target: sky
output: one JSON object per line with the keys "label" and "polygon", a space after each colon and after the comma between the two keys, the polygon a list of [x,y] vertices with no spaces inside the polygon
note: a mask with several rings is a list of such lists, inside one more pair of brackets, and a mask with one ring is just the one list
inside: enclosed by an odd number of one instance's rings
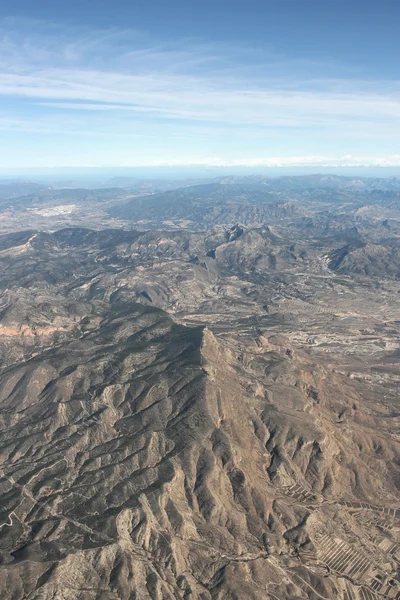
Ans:
{"label": "sky", "polygon": [[398,31],[400,4],[397,0],[249,0],[96,0],[51,0],[2,0],[0,6],[0,173],[20,169],[78,167],[180,166],[185,165],[236,167],[323,167],[367,165],[400,167],[400,38]]}

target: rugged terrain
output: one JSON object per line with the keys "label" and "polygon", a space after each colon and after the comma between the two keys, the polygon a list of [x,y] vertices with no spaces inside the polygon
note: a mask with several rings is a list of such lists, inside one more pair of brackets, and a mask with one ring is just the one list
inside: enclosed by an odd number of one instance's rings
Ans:
{"label": "rugged terrain", "polygon": [[[121,187],[96,190],[47,190],[2,200],[3,234],[0,238],[0,495],[0,597],[13,600],[178,599],[309,599],[372,600],[400,597],[400,510],[399,481],[400,281],[398,267],[398,180],[356,180],[321,178],[275,180],[226,178],[222,181],[141,196]],[[76,202],[79,215],[59,224],[60,215],[38,215],[60,205],[60,199]],[[35,229],[20,228],[33,213]]]}

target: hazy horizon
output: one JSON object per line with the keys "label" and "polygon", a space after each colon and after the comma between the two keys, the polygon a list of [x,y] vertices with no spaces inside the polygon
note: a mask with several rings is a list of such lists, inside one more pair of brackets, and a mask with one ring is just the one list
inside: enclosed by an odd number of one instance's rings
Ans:
{"label": "hazy horizon", "polygon": [[181,180],[197,178],[203,180],[227,176],[262,176],[274,178],[288,176],[335,175],[354,177],[372,177],[381,178],[400,177],[400,167],[323,167],[319,169],[314,166],[306,167],[270,167],[266,168],[238,167],[204,167],[196,166],[174,167],[120,167],[74,168],[20,169],[0,170],[0,181],[35,180],[46,183],[59,182],[70,180],[88,182],[105,182],[113,178],[162,179]]}

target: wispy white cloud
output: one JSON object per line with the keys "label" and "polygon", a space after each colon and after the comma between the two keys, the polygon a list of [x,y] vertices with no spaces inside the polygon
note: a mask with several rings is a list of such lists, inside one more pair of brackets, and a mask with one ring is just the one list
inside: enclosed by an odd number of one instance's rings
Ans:
{"label": "wispy white cloud", "polygon": [[[0,22],[0,96],[3,100],[0,115],[0,130],[86,135],[142,135],[147,125],[148,135],[172,136],[168,126],[176,127],[175,137],[232,135],[241,143],[265,135],[267,148],[269,131],[291,132],[299,148],[304,135],[304,149],[308,150],[319,135],[315,150],[321,148],[321,136],[325,136],[325,147],[329,151],[329,139],[365,137],[381,141],[382,150],[388,139],[393,146],[400,132],[400,81],[370,81],[349,76],[346,67],[325,69],[318,61],[289,60],[268,48],[230,47],[187,39],[166,43],[155,43],[136,31],[91,31],[83,29],[66,29],[54,24],[8,21]],[[327,159],[312,155],[305,159],[312,164],[343,164],[344,159]],[[260,159],[262,165],[271,160],[275,166],[296,159],[289,158]],[[355,159],[355,164],[381,164],[376,159]],[[273,148],[267,151],[273,157]]]}
{"label": "wispy white cloud", "polygon": [[127,75],[119,73],[87,70],[47,69],[34,72],[28,75],[5,73],[0,74],[0,95],[28,98],[38,101],[49,109],[120,112],[150,113],[161,118],[194,120],[238,124],[256,124],[262,127],[289,126],[325,127],[341,125],[347,127],[355,123],[384,125],[400,118],[400,97],[396,94],[378,94],[374,92],[334,92],[316,89],[312,91],[268,89],[268,81],[263,89],[251,88],[248,81],[236,81],[234,86],[231,81],[215,81],[208,76],[201,77],[169,75],[151,73],[144,75]]}
{"label": "wispy white cloud", "polygon": [[336,157],[318,156],[311,156],[293,156],[258,158],[246,158],[235,160],[227,160],[216,157],[209,157],[191,160],[176,160],[145,162],[141,164],[136,161],[134,164],[126,163],[122,166],[130,167],[141,166],[198,166],[221,167],[319,167],[395,167],[400,166],[400,155],[394,155],[386,157],[357,157],[349,155]]}
{"label": "wispy white cloud", "polygon": [[110,162],[106,164],[90,163],[72,161],[66,164],[56,161],[43,164],[34,162],[30,165],[18,165],[20,169],[31,168],[93,168],[106,166],[108,168],[166,167],[198,167],[225,168],[246,167],[250,169],[257,168],[265,169],[270,168],[305,168],[310,167],[318,170],[326,168],[337,168],[400,167],[400,155],[393,155],[385,157],[351,156],[326,157],[309,155],[311,156],[290,156],[259,158],[246,158],[235,160],[228,160],[213,156],[203,158],[162,160],[138,159],[134,161],[126,161]]}

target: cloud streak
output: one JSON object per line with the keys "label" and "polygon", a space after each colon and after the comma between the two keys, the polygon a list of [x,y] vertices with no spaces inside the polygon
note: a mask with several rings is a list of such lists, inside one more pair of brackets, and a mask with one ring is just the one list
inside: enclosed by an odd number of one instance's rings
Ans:
{"label": "cloud streak", "polygon": [[276,89],[252,89],[247,82],[237,81],[234,87],[230,81],[220,80],[216,82],[207,77],[195,78],[189,75],[171,76],[152,73],[145,75],[127,75],[118,73],[87,70],[52,70],[35,71],[28,75],[5,73],[0,74],[0,95],[27,98],[38,101],[49,109],[60,108],[64,110],[107,111],[119,112],[124,111],[151,113],[161,118],[194,120],[238,124],[256,124],[262,127],[285,126],[296,127],[300,126],[319,127],[336,125],[340,121],[345,127],[360,123],[392,124],[400,119],[400,98],[395,94],[378,94],[374,92],[344,92],[340,93],[323,90],[312,91]]}
{"label": "cloud streak", "polygon": [[251,168],[260,167],[281,168],[290,167],[321,167],[325,168],[344,167],[400,167],[400,155],[394,155],[386,157],[357,157],[348,155],[336,157],[316,156],[292,156],[280,157],[239,159],[231,161],[216,157],[207,157],[202,159],[188,160],[156,161],[151,163],[147,162],[131,164],[127,163],[121,166],[127,167],[144,166],[156,167],[161,166],[181,167],[188,166],[229,167],[247,167]]}

